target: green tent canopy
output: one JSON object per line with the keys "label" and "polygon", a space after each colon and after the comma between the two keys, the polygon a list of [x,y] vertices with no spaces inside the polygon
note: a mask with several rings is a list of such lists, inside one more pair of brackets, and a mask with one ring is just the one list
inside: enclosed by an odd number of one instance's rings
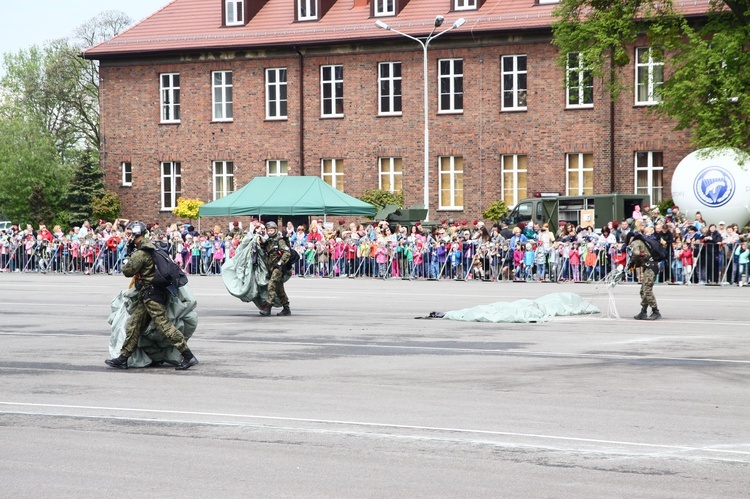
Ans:
{"label": "green tent canopy", "polygon": [[371,217],[376,214],[376,207],[346,194],[330,186],[319,177],[309,176],[282,176],[280,177],[257,177],[236,192],[201,206],[199,210],[199,217],[206,217],[256,215],[277,215],[281,216],[308,215],[355,215]]}

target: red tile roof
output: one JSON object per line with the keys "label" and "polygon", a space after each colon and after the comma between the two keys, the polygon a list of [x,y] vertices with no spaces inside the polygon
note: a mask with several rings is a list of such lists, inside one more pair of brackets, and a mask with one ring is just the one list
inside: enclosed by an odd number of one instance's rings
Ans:
{"label": "red tile roof", "polygon": [[[222,0],[174,0],[158,11],[119,35],[85,51],[85,57],[95,59],[117,56],[165,52],[180,52],[196,50],[241,49],[279,45],[303,45],[337,42],[352,42],[401,36],[374,26],[376,18],[370,17],[370,6],[355,6],[355,0],[337,0],[323,18],[315,21],[295,22],[296,0],[268,0],[256,15],[244,26],[222,27]],[[454,12],[450,11],[451,0],[410,0],[398,16],[379,18],[396,29],[415,36],[427,35],[430,31],[436,15],[444,15],[446,27],[462,16],[467,22],[459,30],[464,33],[473,33],[536,29],[549,27],[552,21],[551,12],[556,5],[535,5],[535,0],[486,0],[479,10]],[[676,1],[675,5],[686,15],[700,15],[709,9],[709,0]]]}

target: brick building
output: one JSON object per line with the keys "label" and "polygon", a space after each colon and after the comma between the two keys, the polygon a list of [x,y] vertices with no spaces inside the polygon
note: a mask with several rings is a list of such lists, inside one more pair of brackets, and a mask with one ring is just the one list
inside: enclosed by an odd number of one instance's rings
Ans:
{"label": "brick building", "polygon": [[[431,219],[475,219],[493,200],[504,199],[509,206],[540,191],[564,194],[647,193],[656,201],[669,197],[669,179],[679,161],[691,151],[688,133],[672,131],[674,124],[647,112],[657,98],[664,65],[653,57],[645,39],[633,45],[633,66],[625,71],[630,88],[612,105],[600,84],[570,55],[567,69],[555,64],[559,51],[550,43],[553,2],[543,0],[176,0],[115,38],[87,50],[84,57],[100,60],[102,160],[108,186],[121,195],[124,217],[168,221],[180,195],[210,202],[262,175],[316,175],[354,197],[372,188],[403,190],[406,205],[421,204],[427,193]],[[431,41],[427,50],[429,139],[428,184],[425,189],[423,49],[416,41],[376,25],[376,20],[415,38],[450,30]],[[702,15],[709,3],[702,0],[682,9],[689,15]],[[435,28],[437,15],[445,17],[445,24]],[[451,26],[459,17],[466,20],[460,28]]]}

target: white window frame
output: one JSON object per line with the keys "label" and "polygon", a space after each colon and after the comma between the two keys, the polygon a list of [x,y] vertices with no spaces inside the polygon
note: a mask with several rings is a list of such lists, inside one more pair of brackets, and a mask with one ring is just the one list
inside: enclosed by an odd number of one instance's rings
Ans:
{"label": "white window frame", "polygon": [[[439,159],[439,170],[438,174],[439,186],[439,210],[463,210],[463,204],[456,204],[457,193],[460,189],[462,201],[464,199],[463,178],[464,167],[463,162],[464,158],[461,156],[441,156]],[[443,193],[444,189],[443,182],[443,174],[449,175],[449,185],[447,189],[449,193],[449,199],[444,199]],[[460,169],[456,168],[456,158],[461,158],[461,165]],[[444,170],[445,160],[448,160],[447,163],[448,168]],[[457,187],[459,175],[461,187]]]}
{"label": "white window frame", "polygon": [[[664,183],[664,164],[662,151],[636,151],[634,155],[634,194],[645,194],[650,196],[651,204],[656,204],[663,201]],[[647,186],[638,186],[638,172],[646,172],[647,180]],[[645,165],[639,163],[639,155],[645,155]],[[661,185],[657,186],[655,180],[657,173],[661,178]]]}
{"label": "white window frame", "polygon": [[[522,199],[528,197],[528,155],[513,154],[511,155],[501,155],[501,186],[502,198],[507,206],[514,206]],[[506,174],[512,175],[512,192],[509,200],[506,194],[506,183],[505,185]],[[526,193],[522,195],[519,186],[519,176],[525,177]],[[519,165],[519,158],[523,158],[524,168]],[[510,167],[506,169],[506,159],[510,159]]]}
{"label": "white window frame", "polygon": [[392,16],[396,14],[396,0],[373,0],[373,12],[375,17]]}
{"label": "white window frame", "polygon": [[132,186],[132,162],[127,161],[123,161],[121,164],[121,186],[128,187]]}
{"label": "white window frame", "polygon": [[318,0],[297,0],[297,21],[303,21],[318,20]]}
{"label": "white window frame", "polygon": [[[382,62],[378,64],[378,111],[380,116],[398,116],[402,115],[402,107],[403,103],[402,90],[401,62]],[[384,101],[387,105],[389,110],[384,110]],[[395,76],[395,70],[398,66],[398,76]],[[384,68],[387,68],[387,74],[383,75]]]}
{"label": "white window frame", "polygon": [[[343,70],[343,65],[321,65],[320,69],[321,99],[321,117],[326,118],[338,118],[344,116],[344,98],[343,87],[344,83]],[[330,112],[325,113],[326,104],[330,104]],[[330,96],[326,97],[326,91],[330,92]],[[340,77],[336,74],[340,72]]]}
{"label": "white window frame", "polygon": [[[451,58],[447,59],[438,59],[438,114],[450,114],[463,113],[463,58]],[[443,99],[444,95],[448,97],[450,104],[443,108]],[[444,63],[448,63],[448,71],[443,74],[443,69]],[[461,69],[459,73],[456,67],[460,63]],[[444,84],[447,88],[443,91]],[[456,103],[460,99],[460,104]]]}
{"label": "white window frame", "polygon": [[266,177],[273,177],[288,176],[288,160],[274,159],[266,160]]}
{"label": "white window frame", "polygon": [[[180,73],[159,73],[160,91],[160,119],[161,123],[178,123],[181,121],[180,106]],[[165,78],[168,80],[165,85]]]}
{"label": "white window frame", "polygon": [[[593,195],[594,184],[593,177],[594,168],[593,165],[593,153],[568,153],[566,156],[566,175],[565,179],[566,183],[566,195],[570,196]],[[578,188],[577,192],[571,192],[571,188],[569,180],[571,173],[577,173],[578,179]],[[590,188],[590,192],[586,192],[586,187],[584,184],[585,172],[592,172],[592,184]],[[572,169],[570,159],[575,156],[578,158],[578,168]],[[590,168],[584,167],[584,158],[589,155],[592,159]]]}
{"label": "white window frame", "polygon": [[226,122],[233,121],[233,76],[231,70],[222,70],[220,71],[212,71],[211,75],[212,91],[212,117],[213,121],[217,121]]}
{"label": "white window frame", "polygon": [[232,161],[213,161],[213,199],[214,201],[234,192],[234,165]]}
{"label": "white window frame", "polygon": [[[664,82],[664,62],[654,58],[653,49],[650,47],[637,47],[635,51],[635,104],[643,106],[648,105],[657,105],[661,101],[659,89]],[[640,63],[640,55],[645,51],[649,54],[645,63]],[[645,99],[639,99],[640,89],[645,87],[647,95]],[[641,83],[640,75],[644,76],[645,81]],[[662,77],[657,77],[656,72],[660,71]]]}
{"label": "white window frame", "polygon": [[[584,66],[582,53],[569,53],[567,58],[566,71],[566,108],[593,108],[594,104],[593,89],[593,73],[591,68]],[[577,90],[578,103],[571,103],[571,90]],[[590,102],[586,102],[587,88],[589,91]],[[575,57],[575,66],[571,65],[571,57]]]}
{"label": "white window frame", "polygon": [[287,68],[266,68],[266,120],[281,120],[288,119]]}
{"label": "white window frame", "polygon": [[244,24],[244,0],[225,0],[225,26],[236,26]]}
{"label": "white window frame", "polygon": [[[343,192],[344,188],[344,164],[343,159],[337,158],[325,158],[321,160],[321,178],[327,183],[338,190]],[[325,169],[326,162],[330,162],[331,168],[331,172],[326,174]],[[340,171],[338,170],[340,165]]]}
{"label": "white window frame", "polygon": [[454,10],[458,11],[473,10],[477,10],[477,0],[454,0]]}
{"label": "white window frame", "polygon": [[537,0],[537,2],[539,5],[558,4],[559,2],[559,0]]}
{"label": "white window frame", "polygon": [[[386,178],[390,187],[388,191],[392,193],[398,193],[403,192],[403,158],[399,157],[380,157],[378,162],[379,164],[379,173],[378,177],[379,181],[379,189],[384,190],[384,184],[383,179]],[[400,172],[396,168],[398,163],[400,166]],[[397,183],[401,188],[396,188]]]}
{"label": "white window frame", "polygon": [[[500,60],[501,70],[501,110],[506,111],[527,111],[528,88],[528,59],[526,54],[516,54],[514,55],[503,55]],[[505,101],[506,94],[512,95],[512,105],[506,106]],[[505,60],[512,60],[512,68],[506,72],[505,68]],[[512,80],[512,88],[506,88],[506,76],[510,76]],[[525,69],[519,69],[521,59],[523,57]],[[519,80],[526,80],[522,88]]]}
{"label": "white window frame", "polygon": [[[161,173],[161,211],[172,211],[177,205],[177,200],[182,196],[181,183],[181,162],[177,161],[166,161],[160,163]],[[166,186],[168,180],[172,188],[168,190]]]}

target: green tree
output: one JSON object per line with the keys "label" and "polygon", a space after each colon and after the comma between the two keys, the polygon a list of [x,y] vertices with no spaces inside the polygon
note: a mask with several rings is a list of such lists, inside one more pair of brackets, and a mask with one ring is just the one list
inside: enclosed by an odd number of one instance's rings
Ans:
{"label": "green tree", "polygon": [[20,110],[27,116],[44,124],[64,158],[70,149],[77,149],[82,142],[89,148],[98,150],[100,141],[99,122],[99,79],[97,62],[81,58],[81,51],[122,31],[132,21],[125,14],[107,10],[78,27],[74,39],[60,39],[49,42],[42,47],[34,46],[14,54],[4,54],[4,76],[1,83],[9,104]]}
{"label": "green tree", "polygon": [[373,205],[380,209],[387,205],[396,205],[400,208],[402,208],[404,203],[404,196],[402,192],[393,193],[387,190],[375,189],[370,190],[365,190],[359,198],[360,200]]}
{"label": "green tree", "polygon": [[68,194],[66,196],[66,204],[68,208],[70,221],[76,225],[81,225],[84,221],[92,218],[93,210],[92,204],[94,200],[104,194],[103,174],[99,167],[98,154],[90,149],[76,152],[76,166]]}
{"label": "green tree", "polygon": [[92,210],[92,219],[115,220],[120,217],[122,204],[120,198],[115,192],[110,191],[106,191],[99,196],[94,197],[91,204]]}
{"label": "green tree", "polygon": [[188,198],[180,197],[177,201],[177,206],[172,211],[177,217],[184,218],[191,220],[198,218],[200,205],[201,206],[205,203],[197,198]]}
{"label": "green tree", "polygon": [[[44,220],[48,225],[65,219],[65,193],[71,177],[71,169],[60,162],[54,140],[42,124],[8,113],[6,109],[0,111],[0,211],[12,221],[19,222]],[[51,213],[55,214],[52,219],[48,218]]]}
{"label": "green tree", "polygon": [[613,101],[625,86],[623,68],[631,63],[632,45],[639,34],[646,34],[653,48],[663,52],[667,67],[666,80],[660,90],[662,102],[654,110],[675,120],[677,129],[691,129],[694,147],[733,147],[750,152],[750,53],[746,50],[750,43],[750,4],[746,1],[727,1],[713,0],[704,24],[690,23],[675,9],[672,0],[637,0],[625,2],[618,0],[562,0],[554,12],[556,20],[553,24],[554,44],[560,48],[559,64],[565,68],[568,53],[579,53],[594,75],[602,79]]}
{"label": "green tree", "polygon": [[499,200],[490,204],[490,205],[486,210],[482,212],[482,216],[485,220],[498,221],[500,220],[508,214],[509,210],[507,206],[503,200]]}

